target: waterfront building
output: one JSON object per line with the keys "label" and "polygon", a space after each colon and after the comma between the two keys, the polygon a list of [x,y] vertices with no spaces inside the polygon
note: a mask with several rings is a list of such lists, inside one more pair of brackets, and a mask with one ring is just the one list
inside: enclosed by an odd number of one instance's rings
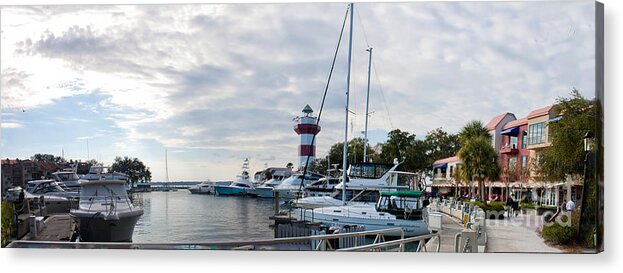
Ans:
{"label": "waterfront building", "polygon": [[[494,117],[485,125],[492,137],[491,144],[499,152],[498,163],[502,169],[499,181],[488,182],[484,183],[488,190],[490,199],[496,198],[503,202],[510,194],[515,199],[530,201],[543,205],[555,206],[561,203],[563,199],[576,201],[582,185],[580,177],[569,177],[564,181],[545,181],[538,173],[536,169],[542,153],[552,144],[548,124],[555,122],[561,118],[553,111],[552,105],[530,111],[527,117],[516,119],[515,114],[508,112]],[[452,192],[455,187],[462,192],[467,192],[462,187],[468,187],[468,182],[458,185],[455,176],[456,171],[462,165],[459,157],[456,156],[437,160],[432,164],[433,174],[432,190],[442,193]]]}
{"label": "waterfront building", "polygon": [[32,180],[39,179],[40,177],[36,163],[28,159],[24,160],[16,159],[7,159],[1,159],[1,178],[2,194],[4,195],[8,188],[19,186],[25,188],[26,182]]}
{"label": "waterfront building", "polygon": [[300,137],[299,154],[299,168],[303,168],[306,164],[306,162],[312,163],[315,159],[315,136],[321,131],[321,127],[317,125],[317,117],[312,116],[313,110],[309,105],[306,105],[302,111],[305,116],[294,118],[299,123],[294,126],[294,130]]}

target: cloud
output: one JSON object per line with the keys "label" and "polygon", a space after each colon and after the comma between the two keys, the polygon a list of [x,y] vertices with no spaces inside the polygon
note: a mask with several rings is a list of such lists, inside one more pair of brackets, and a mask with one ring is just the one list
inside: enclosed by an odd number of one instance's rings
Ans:
{"label": "cloud", "polygon": [[[122,130],[110,144],[114,150],[148,154],[146,142],[157,143],[174,151],[203,150],[202,160],[231,157],[237,171],[240,159],[247,156],[262,161],[295,161],[299,139],[292,129],[292,118],[299,114],[305,104],[311,104],[317,115],[346,7],[343,3],[306,3],[298,4],[163,5],[10,7],[2,9],[2,113],[21,108],[46,108],[64,98],[85,96],[77,106],[109,121],[114,128],[99,128],[105,130]],[[363,3],[356,6],[350,105],[356,137],[363,128],[368,54],[364,48],[374,46],[372,82],[370,97],[370,130],[385,132],[398,128],[422,136],[438,126],[454,133],[472,118],[486,122],[492,117],[506,111],[514,112],[518,118],[567,94],[576,86],[588,97],[592,97],[594,82],[594,2],[421,2],[417,3]],[[318,137],[318,154],[324,153],[332,143],[343,140],[346,66],[346,35],[338,57],[322,116],[322,130]]]}
{"label": "cloud", "polygon": [[6,129],[20,128],[23,127],[22,124],[14,122],[2,122],[1,124],[1,128]]}

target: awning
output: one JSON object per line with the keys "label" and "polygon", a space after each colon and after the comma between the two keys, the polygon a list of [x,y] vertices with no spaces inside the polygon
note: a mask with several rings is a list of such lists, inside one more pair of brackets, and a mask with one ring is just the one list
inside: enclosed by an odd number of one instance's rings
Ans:
{"label": "awning", "polygon": [[560,120],[562,117],[563,116],[559,116],[549,119],[549,122],[552,122]]}
{"label": "awning", "polygon": [[501,134],[502,135],[504,135],[517,136],[519,132],[519,126],[516,126],[502,131]]}
{"label": "awning", "polygon": [[444,164],[440,164],[433,167],[433,169],[440,168],[447,168],[448,163],[447,165],[447,163],[442,163]]}

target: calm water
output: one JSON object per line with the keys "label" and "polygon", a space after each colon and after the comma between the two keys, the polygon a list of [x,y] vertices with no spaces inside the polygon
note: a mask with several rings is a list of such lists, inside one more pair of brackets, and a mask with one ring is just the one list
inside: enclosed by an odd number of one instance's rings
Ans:
{"label": "calm water", "polygon": [[187,190],[181,190],[174,192],[151,192],[142,194],[144,210],[144,214],[139,220],[134,230],[133,241],[137,243],[154,242],[205,242],[268,239],[273,239],[273,231],[269,225],[273,222],[268,218],[274,214],[273,199],[265,199],[246,197],[222,196],[192,194]]}

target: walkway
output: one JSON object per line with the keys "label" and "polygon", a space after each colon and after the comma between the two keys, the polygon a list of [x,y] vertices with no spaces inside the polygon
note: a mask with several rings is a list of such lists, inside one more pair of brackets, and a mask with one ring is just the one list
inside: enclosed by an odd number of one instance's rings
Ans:
{"label": "walkway", "polygon": [[[441,242],[440,252],[455,252],[454,245],[455,235],[460,232],[464,229],[458,220],[456,220],[444,213],[442,213],[442,229],[440,232],[439,230]],[[434,251],[438,244],[436,236],[427,242],[426,247],[429,252]]]}
{"label": "walkway", "polygon": [[563,251],[557,248],[547,245],[539,234],[539,230],[541,226],[542,217],[534,215],[521,215],[503,220],[486,220],[487,242],[487,252],[496,252],[500,253],[511,252],[515,253],[520,252],[547,253],[562,253]]}

